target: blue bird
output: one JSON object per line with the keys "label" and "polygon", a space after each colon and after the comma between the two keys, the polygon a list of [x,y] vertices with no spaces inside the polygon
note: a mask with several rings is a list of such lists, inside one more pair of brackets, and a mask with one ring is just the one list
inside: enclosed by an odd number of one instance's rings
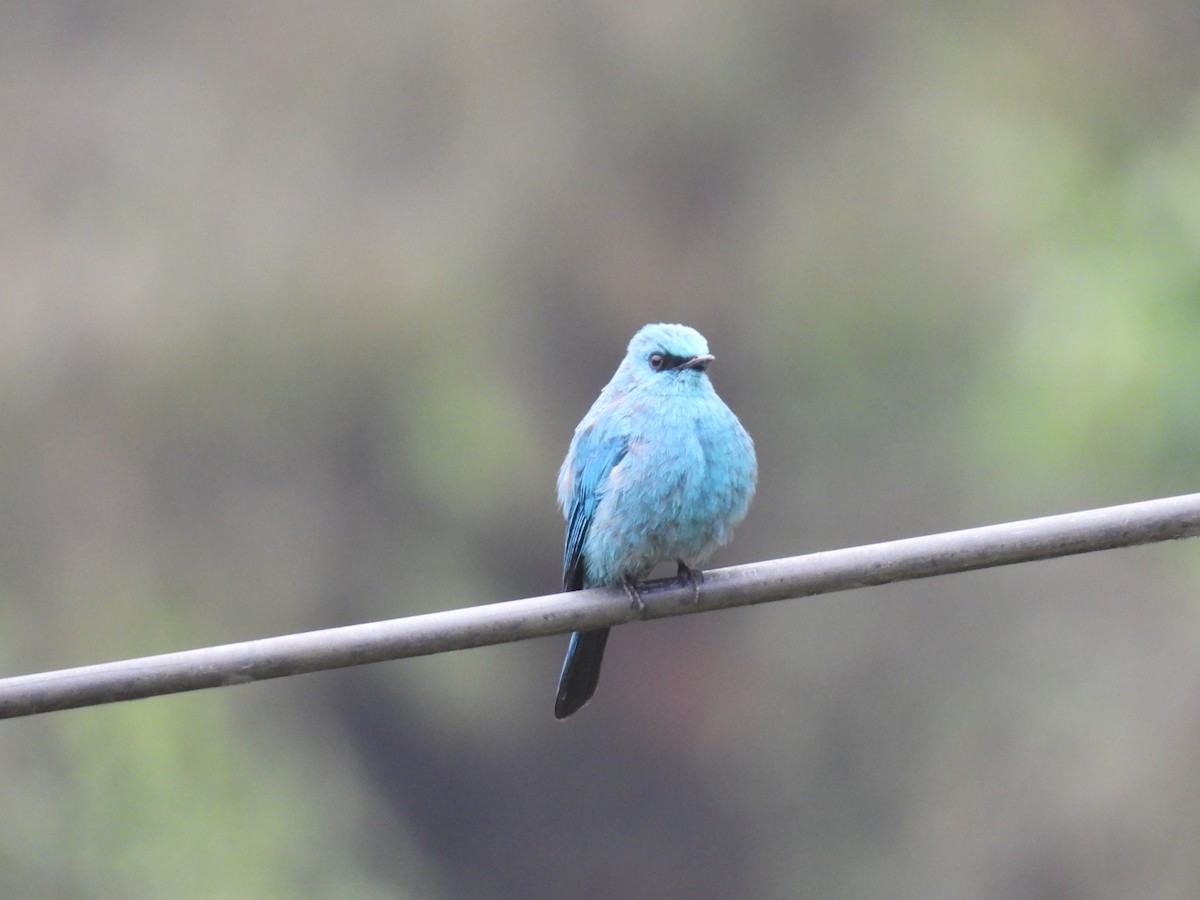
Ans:
{"label": "blue bird", "polygon": [[[558,498],[567,522],[564,558],[564,589],[568,591],[600,586],[622,586],[640,606],[635,584],[661,562],[676,561],[679,575],[696,586],[700,575],[692,569],[730,539],[733,529],[745,516],[756,486],[757,466],[752,438],[713,388],[706,371],[713,358],[704,337],[694,329],[680,324],[649,324],[635,334],[618,369],[576,429],[557,481]],[[609,628],[572,634],[558,685],[554,716],[560,720],[579,710],[595,692]]]}

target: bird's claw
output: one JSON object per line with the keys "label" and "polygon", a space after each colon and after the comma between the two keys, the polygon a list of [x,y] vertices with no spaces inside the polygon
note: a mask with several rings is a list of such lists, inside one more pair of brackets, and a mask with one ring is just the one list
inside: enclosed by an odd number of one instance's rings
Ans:
{"label": "bird's claw", "polygon": [[640,616],[644,616],[645,612],[645,605],[633,579],[627,577],[622,583],[625,591],[631,602],[631,608],[635,610]]}
{"label": "bird's claw", "polygon": [[699,569],[689,567],[682,559],[678,559],[677,564],[678,568],[677,573],[676,580],[682,584],[690,584],[692,588],[693,594],[692,601],[693,605],[699,605],[699,588],[704,579],[703,572]]}

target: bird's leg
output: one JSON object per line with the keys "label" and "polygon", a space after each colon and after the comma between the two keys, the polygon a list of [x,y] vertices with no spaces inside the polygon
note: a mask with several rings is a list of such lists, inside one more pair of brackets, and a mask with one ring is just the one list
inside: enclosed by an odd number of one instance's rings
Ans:
{"label": "bird's leg", "polygon": [[704,579],[703,572],[699,569],[690,568],[682,559],[677,559],[678,570],[676,580],[681,583],[687,583],[691,585],[693,592],[693,605],[699,605],[699,587]]}
{"label": "bird's leg", "polygon": [[624,589],[631,602],[631,607],[638,612],[639,616],[643,616],[645,612],[645,605],[637,588],[635,580],[631,577],[626,577],[622,583]]}

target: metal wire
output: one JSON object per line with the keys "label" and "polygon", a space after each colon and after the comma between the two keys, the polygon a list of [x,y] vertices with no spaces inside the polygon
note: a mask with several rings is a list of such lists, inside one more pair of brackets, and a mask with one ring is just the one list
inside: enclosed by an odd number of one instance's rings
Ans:
{"label": "metal wire", "polygon": [[0,679],[0,718],[15,717],[437,653],[629,622],[759,603],[1200,535],[1200,493],[747,564],[707,572],[696,596],[692,586],[665,579],[642,586],[643,610],[634,609],[622,589],[599,589],[544,596],[114,662]]}

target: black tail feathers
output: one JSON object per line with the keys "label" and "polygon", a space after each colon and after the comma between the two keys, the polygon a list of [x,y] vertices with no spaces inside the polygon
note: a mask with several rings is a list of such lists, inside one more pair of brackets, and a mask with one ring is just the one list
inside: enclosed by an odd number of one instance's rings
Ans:
{"label": "black tail feathers", "polygon": [[591,699],[597,687],[604,652],[610,629],[573,633],[567,652],[559,682],[555,708],[555,717],[562,720],[577,711]]}

